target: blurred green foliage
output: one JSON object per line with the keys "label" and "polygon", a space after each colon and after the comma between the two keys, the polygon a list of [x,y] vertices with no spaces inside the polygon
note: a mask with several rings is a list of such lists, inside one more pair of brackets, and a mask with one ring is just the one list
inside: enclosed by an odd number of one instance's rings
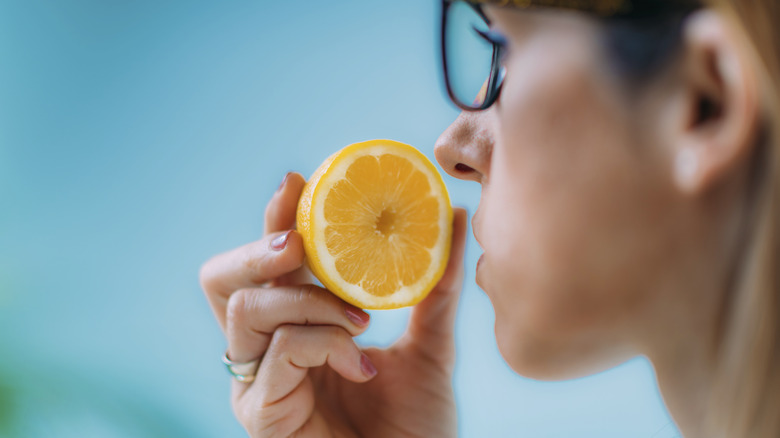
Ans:
{"label": "blurred green foliage", "polygon": [[[73,437],[86,438],[132,437],[143,438],[202,437],[203,433],[193,429],[191,423],[171,409],[145,396],[135,393],[131,390],[70,371],[52,368],[48,370],[48,374],[17,365],[16,369],[25,371],[12,371],[9,363],[2,363],[4,369],[0,369],[0,438],[41,438],[46,437],[69,438]],[[0,351],[0,357],[14,357],[7,352]]]}
{"label": "blurred green foliage", "polygon": [[16,390],[12,385],[10,381],[5,374],[0,373],[0,437],[10,437],[14,435],[15,423],[16,407],[14,402],[16,398]]}

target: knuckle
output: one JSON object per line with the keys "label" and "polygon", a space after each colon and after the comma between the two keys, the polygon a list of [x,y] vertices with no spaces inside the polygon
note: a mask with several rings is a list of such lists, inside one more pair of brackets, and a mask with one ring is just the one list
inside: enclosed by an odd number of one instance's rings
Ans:
{"label": "knuckle", "polygon": [[248,299],[250,291],[245,289],[239,289],[230,296],[228,300],[226,312],[228,324],[235,327],[243,324],[246,320],[248,312]]}
{"label": "knuckle", "polygon": [[261,289],[257,289],[263,291],[255,296],[252,305],[255,312],[262,313],[272,314],[279,304],[279,295],[278,291],[272,288],[265,288]]}
{"label": "knuckle", "polygon": [[210,259],[201,266],[199,270],[199,283],[203,291],[208,294],[211,293],[212,289],[213,278],[212,259]]}
{"label": "knuckle", "polygon": [[242,266],[247,273],[249,273],[249,279],[252,283],[261,284],[264,280],[262,276],[264,258],[255,254],[251,254],[247,253],[241,258],[241,262]]}
{"label": "knuckle", "polygon": [[243,269],[248,274],[248,278],[251,283],[258,285],[266,283],[270,280],[268,272],[274,270],[274,257],[270,256],[265,248],[269,245],[262,240],[254,244],[241,255],[240,262]]}
{"label": "knuckle", "polygon": [[288,436],[289,434],[283,433],[284,428],[283,423],[284,418],[279,411],[278,406],[267,406],[260,409],[251,421],[251,425],[253,433],[252,437],[271,437]]}
{"label": "knuckle", "polygon": [[277,425],[276,414],[270,409],[255,406],[255,403],[242,403],[234,407],[235,416],[247,432],[249,436],[253,438],[268,437],[273,437],[278,436],[277,431]]}
{"label": "knuckle", "polygon": [[318,292],[315,286],[310,284],[301,286],[300,291],[300,300],[303,302],[310,302],[318,298]]}
{"label": "knuckle", "polygon": [[352,337],[349,331],[342,327],[338,326],[331,327],[327,327],[328,335],[328,339],[335,345],[346,342],[347,344],[352,343]]}
{"label": "knuckle", "polygon": [[298,291],[296,295],[297,303],[303,305],[320,305],[327,304],[327,299],[322,292],[323,292],[320,288],[312,284],[306,284],[304,285],[300,285]]}
{"label": "knuckle", "polygon": [[294,342],[299,329],[293,326],[285,324],[278,327],[275,331],[272,339],[272,343],[276,349],[283,351],[288,350]]}

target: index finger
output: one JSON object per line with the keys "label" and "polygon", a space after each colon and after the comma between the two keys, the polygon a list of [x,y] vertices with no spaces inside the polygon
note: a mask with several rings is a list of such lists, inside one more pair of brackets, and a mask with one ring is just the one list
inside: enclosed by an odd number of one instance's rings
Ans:
{"label": "index finger", "polygon": [[240,289],[260,286],[278,277],[294,271],[303,265],[304,253],[302,238],[297,232],[291,230],[269,234],[260,240],[240,247],[213,257],[202,266],[200,273],[200,282],[218,321],[221,327],[225,329],[227,303],[231,294]]}

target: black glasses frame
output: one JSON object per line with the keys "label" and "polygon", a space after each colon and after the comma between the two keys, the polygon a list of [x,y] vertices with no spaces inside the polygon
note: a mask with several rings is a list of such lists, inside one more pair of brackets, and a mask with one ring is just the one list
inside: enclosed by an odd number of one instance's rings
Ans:
{"label": "black glasses frame", "polygon": [[[673,13],[688,13],[703,6],[700,0],[461,0],[469,4],[489,25],[490,21],[482,10],[482,4],[488,4],[525,9],[538,8],[553,8],[575,10],[592,14],[604,18],[645,18]],[[460,101],[456,95],[452,87],[448,70],[446,34],[447,28],[447,13],[451,4],[460,0],[442,0],[441,9],[442,14],[441,23],[441,57],[444,82],[447,92],[452,102],[460,108],[467,111],[480,111],[489,108],[498,99],[501,89],[501,46],[493,43],[493,52],[490,75],[488,81],[484,101],[479,105]]]}
{"label": "black glasses frame", "polygon": [[[502,49],[499,45],[493,44],[493,50],[491,64],[491,69],[486,88],[484,101],[479,105],[470,104],[462,101],[457,97],[452,87],[448,70],[446,34],[447,26],[447,13],[450,6],[455,0],[442,0],[441,41],[441,52],[444,81],[446,89],[451,101],[460,108],[467,111],[480,111],[489,108],[497,99],[500,92],[500,62]],[[467,2],[489,25],[490,21],[484,13],[479,5],[469,2]]]}

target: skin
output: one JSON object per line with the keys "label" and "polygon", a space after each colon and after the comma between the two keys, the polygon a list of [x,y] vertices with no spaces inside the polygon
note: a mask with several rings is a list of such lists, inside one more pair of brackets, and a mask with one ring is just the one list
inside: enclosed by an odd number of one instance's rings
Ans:
{"label": "skin", "polygon": [[[729,277],[739,257],[737,249],[744,232],[749,159],[753,152],[759,117],[755,64],[729,20],[712,12],[699,12],[686,24],[683,53],[641,90],[629,92],[609,68],[595,21],[577,13],[519,11],[488,6],[485,13],[508,40],[507,74],[499,100],[488,111],[462,114],[436,142],[436,156],[445,172],[482,184],[482,196],[472,227],[484,254],[477,267],[477,281],[496,308],[495,333],[503,357],[518,374],[546,380],[568,379],[601,371],[641,354],[653,361],[664,398],[685,437],[701,437],[705,403],[712,382]],[[453,251],[446,274],[432,294],[414,309],[406,332],[390,349],[360,349],[351,338],[367,329],[368,318],[324,290],[309,285],[300,237],[293,231],[295,207],[305,180],[299,174],[288,175],[266,209],[266,236],[261,240],[210,259],[201,269],[201,283],[229,344],[228,355],[237,362],[263,357],[255,383],[233,383],[233,408],[251,437],[322,436],[456,436],[456,413],[451,383],[454,360],[453,326],[461,281],[466,216],[463,210],[455,211]],[[699,110],[703,101],[713,103],[718,111],[703,118]],[[272,240],[287,235],[283,249],[273,249]],[[363,354],[379,373],[367,366]]]}

